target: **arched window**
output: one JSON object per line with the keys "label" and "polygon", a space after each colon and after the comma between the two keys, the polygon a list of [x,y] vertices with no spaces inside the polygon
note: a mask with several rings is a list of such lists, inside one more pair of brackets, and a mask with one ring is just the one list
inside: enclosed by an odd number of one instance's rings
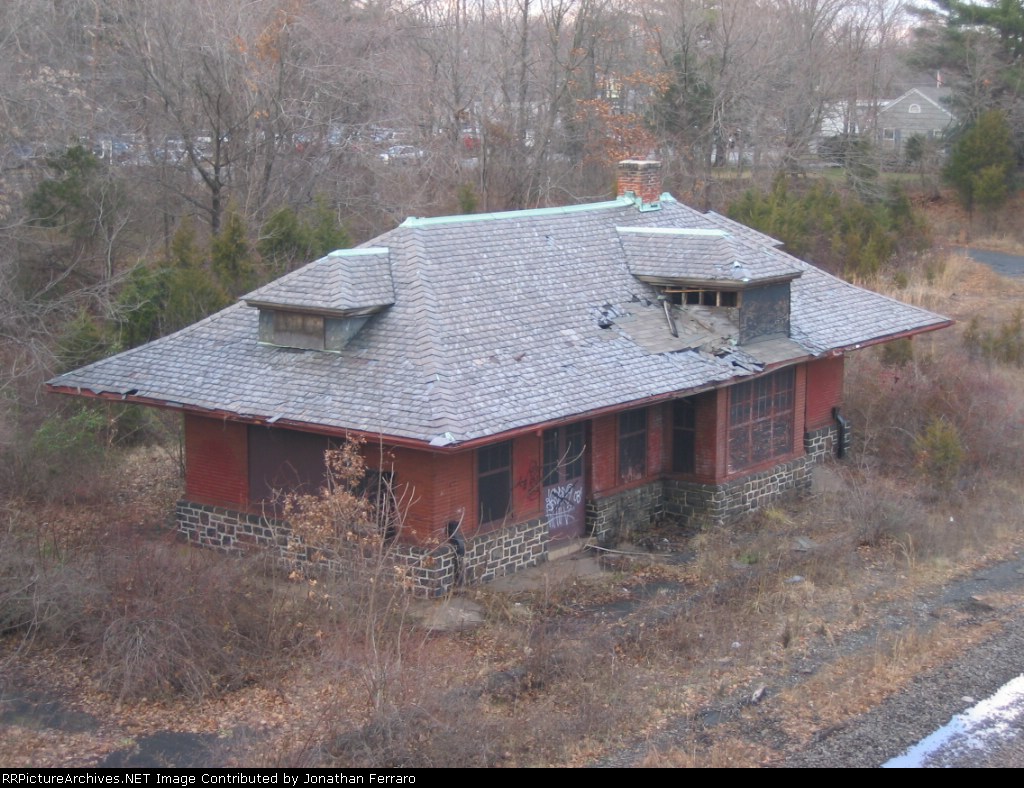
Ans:
{"label": "arched window", "polygon": [[921,114],[921,106],[917,103],[909,105],[909,114]]}

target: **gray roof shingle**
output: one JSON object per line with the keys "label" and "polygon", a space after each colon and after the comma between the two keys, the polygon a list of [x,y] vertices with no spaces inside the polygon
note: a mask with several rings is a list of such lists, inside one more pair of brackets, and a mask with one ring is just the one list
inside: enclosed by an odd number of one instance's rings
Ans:
{"label": "gray roof shingle", "polygon": [[394,288],[391,274],[389,249],[377,247],[335,251],[242,297],[247,304],[339,315],[375,310],[394,303]]}
{"label": "gray roof shingle", "polygon": [[[751,271],[793,274],[790,348],[795,359],[948,324],[946,318],[853,286],[777,250],[771,239],[714,214],[702,214],[667,197],[659,210],[640,211],[627,199],[567,208],[410,220],[359,249],[325,257],[246,296],[252,302],[340,311],[385,306],[339,352],[303,351],[257,344],[258,310],[241,302],[171,335],[53,379],[52,388],[144,398],[259,419],[278,419],[341,430],[354,430],[447,445],[656,396],[707,388],[750,373],[749,366],[689,347],[655,347],[630,335],[630,326],[653,325],[662,309],[656,288],[633,276],[641,252],[649,270],[713,267],[721,249],[742,254]],[[617,228],[698,229],[720,233],[690,233],[690,240],[715,239],[717,251],[692,262],[683,248],[660,242],[673,234],[622,232]],[[743,349],[757,359],[754,346]]]}

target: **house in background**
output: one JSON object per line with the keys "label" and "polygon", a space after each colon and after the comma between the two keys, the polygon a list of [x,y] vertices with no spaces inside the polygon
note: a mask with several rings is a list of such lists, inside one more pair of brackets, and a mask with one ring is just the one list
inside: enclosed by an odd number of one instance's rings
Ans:
{"label": "house in background", "polygon": [[914,135],[919,135],[926,140],[942,140],[949,129],[955,125],[955,119],[949,108],[950,89],[941,87],[917,87],[909,90],[898,98],[888,102],[879,110],[877,121],[880,147],[884,155],[899,159],[903,158],[907,140]]}
{"label": "house in background", "polygon": [[714,213],[703,214],[662,193],[658,162],[627,161],[620,164],[618,197],[606,202],[492,214],[414,218],[358,248],[336,251],[245,296],[238,303],[170,336],[52,379],[49,390],[182,411],[186,461],[185,491],[176,513],[178,526],[193,542],[232,551],[260,544],[291,560],[303,558],[285,523],[270,515],[275,491],[322,483],[324,449],[350,435],[366,438],[367,461],[411,501],[396,547],[422,595],[441,595],[459,579],[484,580],[544,561],[553,549],[587,536],[603,540],[663,516],[725,520],[809,485],[811,465],[844,450],[850,438],[841,410],[845,356],[849,351],[947,326],[950,320],[846,283],[781,251],[777,241]]}

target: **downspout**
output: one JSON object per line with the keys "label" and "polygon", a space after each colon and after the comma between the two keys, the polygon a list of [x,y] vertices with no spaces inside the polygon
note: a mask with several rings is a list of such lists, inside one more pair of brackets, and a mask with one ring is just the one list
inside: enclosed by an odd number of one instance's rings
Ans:
{"label": "downspout", "polygon": [[846,452],[846,443],[849,432],[849,424],[847,420],[841,413],[839,407],[833,407],[832,411],[832,415],[837,425],[837,446],[836,455],[838,459],[843,459]]}
{"label": "downspout", "polygon": [[462,585],[464,581],[464,567],[463,563],[466,550],[466,544],[460,528],[461,524],[461,521],[449,521],[447,524],[447,534],[449,543],[452,545],[454,552],[454,565],[455,572],[454,581],[456,585]]}

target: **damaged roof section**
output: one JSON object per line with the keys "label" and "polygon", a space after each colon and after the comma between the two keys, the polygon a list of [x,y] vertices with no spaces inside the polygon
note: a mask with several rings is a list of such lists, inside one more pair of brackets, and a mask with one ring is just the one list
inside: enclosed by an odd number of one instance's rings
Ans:
{"label": "damaged roof section", "polygon": [[766,366],[808,357],[813,354],[798,343],[785,336],[772,336],[741,343],[740,310],[736,308],[673,305],[663,298],[656,302],[646,299],[639,299],[613,316],[607,312],[605,318],[617,334],[633,342],[651,354],[667,354],[691,352],[703,357],[724,360],[743,370],[756,373]]}

